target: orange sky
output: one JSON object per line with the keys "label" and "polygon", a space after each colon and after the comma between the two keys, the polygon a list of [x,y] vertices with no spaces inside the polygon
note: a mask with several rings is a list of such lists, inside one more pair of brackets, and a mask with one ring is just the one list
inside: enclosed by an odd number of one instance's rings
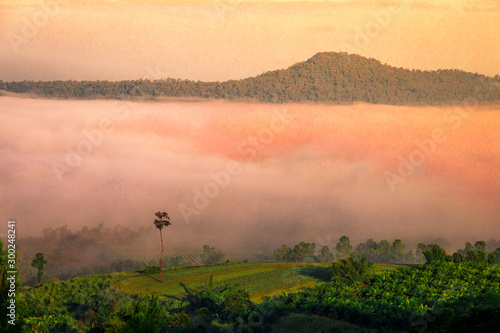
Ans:
{"label": "orange sky", "polygon": [[331,1],[240,1],[220,0],[214,1],[60,0],[36,1],[0,0],[0,80],[108,79],[109,80],[170,77],[205,80],[237,79],[257,75],[268,70],[284,68],[322,51],[346,51],[377,59],[395,66],[424,69],[455,68],[491,75],[500,74],[500,0],[423,1],[419,0]]}

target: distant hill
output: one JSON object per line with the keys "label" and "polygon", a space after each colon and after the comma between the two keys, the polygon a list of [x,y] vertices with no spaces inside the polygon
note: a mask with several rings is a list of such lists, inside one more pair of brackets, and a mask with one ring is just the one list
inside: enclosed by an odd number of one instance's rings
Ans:
{"label": "distant hill", "polygon": [[114,99],[157,99],[163,97],[189,97],[244,100],[254,100],[273,103],[296,102],[315,102],[335,104],[347,104],[355,102],[400,105],[447,105],[463,101],[467,98],[476,98],[480,101],[495,102],[500,100],[500,78],[498,74],[494,78],[454,69],[431,71],[412,70],[393,67],[370,58],[344,53],[324,52],[315,55],[307,61],[298,63],[286,69],[270,71],[260,75],[240,80],[231,80],[223,82],[205,82],[175,79],[147,80],[134,80],[113,82],[107,81],[38,81],[6,82],[0,81],[0,90],[18,93],[30,93],[45,97],[91,99],[99,98]]}

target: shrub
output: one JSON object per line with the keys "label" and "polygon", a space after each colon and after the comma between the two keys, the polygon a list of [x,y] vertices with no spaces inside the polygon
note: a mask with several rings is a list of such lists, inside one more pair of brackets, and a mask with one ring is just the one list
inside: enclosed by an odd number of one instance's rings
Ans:
{"label": "shrub", "polygon": [[223,262],[225,257],[225,256],[222,252],[218,251],[213,247],[211,247],[208,245],[203,245],[203,252],[201,255],[201,260],[202,264],[207,265],[218,264]]}
{"label": "shrub", "polygon": [[455,332],[459,333],[474,332],[498,332],[500,329],[500,295],[492,293],[487,293],[480,295],[469,295],[461,297],[451,302],[446,305],[446,311],[442,311],[437,317],[435,321],[428,326],[429,332]]}
{"label": "shrub", "polygon": [[241,317],[245,315],[250,305],[251,305],[249,293],[243,289],[239,289],[237,290],[233,290],[226,294],[223,303],[223,311],[227,318],[233,320],[240,316]]}
{"label": "shrub", "polygon": [[158,299],[156,296],[152,296],[148,303],[147,307],[145,309],[138,301],[134,305],[134,311],[129,319],[126,323],[127,327],[134,333],[159,333],[166,324],[165,316],[167,315],[159,305],[158,303]]}
{"label": "shrub", "polygon": [[153,266],[147,266],[144,270],[144,274],[149,275],[153,274],[157,274],[160,273],[160,267],[155,265]]}
{"label": "shrub", "polygon": [[191,319],[185,312],[180,312],[182,313],[177,313],[172,316],[169,316],[169,325],[170,329],[168,332],[176,333],[177,332],[198,332],[198,330],[194,329],[194,325],[192,320]]}
{"label": "shrub", "polygon": [[333,274],[332,281],[341,281],[346,283],[351,284],[357,281],[363,281],[368,277],[370,267],[374,264],[371,262],[367,262],[367,258],[366,255],[352,254],[345,259],[341,259],[336,262],[332,264],[332,270]]}
{"label": "shrub", "polygon": [[447,257],[446,250],[442,248],[437,244],[432,244],[427,246],[427,248],[423,251],[423,255],[425,256],[427,262],[442,262],[446,261]]}

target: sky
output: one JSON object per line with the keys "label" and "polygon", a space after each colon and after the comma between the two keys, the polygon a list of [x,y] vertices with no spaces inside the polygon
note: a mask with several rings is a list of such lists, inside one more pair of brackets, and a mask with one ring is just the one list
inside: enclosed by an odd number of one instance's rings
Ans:
{"label": "sky", "polygon": [[325,51],[343,51],[373,58],[394,66],[426,70],[454,68],[494,76],[500,72],[500,0],[423,1],[419,0],[399,0],[276,1],[161,1],[113,0],[103,1],[81,0],[0,0],[0,81],[36,80],[115,80],[144,78],[153,79],[168,77],[209,81],[237,79],[258,75],[266,71],[285,68]]}

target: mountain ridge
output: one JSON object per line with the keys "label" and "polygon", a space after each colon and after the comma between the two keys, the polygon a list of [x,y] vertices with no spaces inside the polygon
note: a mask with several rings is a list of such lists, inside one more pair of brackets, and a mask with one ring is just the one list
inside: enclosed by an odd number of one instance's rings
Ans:
{"label": "mountain ridge", "polygon": [[272,70],[250,78],[217,82],[206,82],[168,78],[156,80],[145,79],[116,81],[40,81],[0,82],[0,90],[18,93],[29,93],[45,97],[91,99],[101,98],[112,99],[157,99],[161,97],[198,97],[203,98],[256,100],[262,102],[276,103],[299,102],[315,102],[331,104],[348,104],[358,102],[395,105],[449,105],[462,102],[467,99],[474,98],[482,102],[493,102],[500,101],[500,76],[491,77],[455,69],[425,71],[391,66],[374,59],[343,52],[320,52],[305,61],[296,63],[285,69]]}

